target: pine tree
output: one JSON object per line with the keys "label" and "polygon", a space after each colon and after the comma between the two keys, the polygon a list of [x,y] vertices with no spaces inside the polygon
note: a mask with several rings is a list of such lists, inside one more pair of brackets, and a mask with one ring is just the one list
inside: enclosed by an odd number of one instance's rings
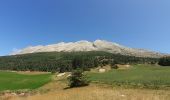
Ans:
{"label": "pine tree", "polygon": [[68,79],[69,81],[69,85],[68,83],[69,87],[73,88],[71,87],[76,87],[87,86],[89,84],[89,80],[88,82],[87,79],[85,75],[83,74],[83,70],[79,69],[75,70],[74,70],[71,75]]}

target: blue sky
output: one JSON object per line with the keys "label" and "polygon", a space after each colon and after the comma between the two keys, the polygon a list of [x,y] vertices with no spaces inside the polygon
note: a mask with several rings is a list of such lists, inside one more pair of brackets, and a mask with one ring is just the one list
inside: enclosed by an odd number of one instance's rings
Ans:
{"label": "blue sky", "polygon": [[65,42],[82,40],[86,40],[93,41],[97,39],[107,40],[109,41],[116,42],[123,45],[135,48],[142,48],[156,51],[166,53],[170,53],[170,38],[170,0],[0,0],[0,55],[4,55],[9,54],[13,50],[23,48],[32,45],[45,45],[59,42],[63,41]]}

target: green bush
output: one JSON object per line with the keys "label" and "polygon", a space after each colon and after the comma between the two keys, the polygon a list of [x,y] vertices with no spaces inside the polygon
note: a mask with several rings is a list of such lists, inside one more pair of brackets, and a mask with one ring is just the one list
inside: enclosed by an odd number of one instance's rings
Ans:
{"label": "green bush", "polygon": [[52,69],[51,74],[54,74],[58,71],[53,70]]}
{"label": "green bush", "polygon": [[111,65],[111,68],[114,69],[118,69],[118,66],[116,65]]}
{"label": "green bush", "polygon": [[76,87],[87,86],[89,84],[89,80],[88,82],[87,79],[85,75],[83,74],[83,70],[77,69],[78,70],[74,70],[69,78],[68,77],[69,83],[69,87],[70,87],[73,88],[71,87]]}

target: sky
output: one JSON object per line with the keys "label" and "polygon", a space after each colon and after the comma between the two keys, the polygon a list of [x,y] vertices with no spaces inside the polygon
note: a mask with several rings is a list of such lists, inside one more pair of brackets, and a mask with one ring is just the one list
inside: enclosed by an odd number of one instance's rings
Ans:
{"label": "sky", "polygon": [[115,42],[129,47],[136,48],[141,48],[160,52],[165,53],[170,53],[170,5],[170,0],[0,0],[0,55],[6,55],[16,50],[29,46],[43,45],[52,44],[60,42],[72,42],[76,41],[83,40],[93,41],[97,39],[106,40],[111,42]]}

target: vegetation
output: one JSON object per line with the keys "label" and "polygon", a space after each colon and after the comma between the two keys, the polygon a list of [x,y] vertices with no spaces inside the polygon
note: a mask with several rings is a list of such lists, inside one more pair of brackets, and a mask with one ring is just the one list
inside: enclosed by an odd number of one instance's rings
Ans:
{"label": "vegetation", "polygon": [[166,88],[170,87],[170,78],[169,74],[170,72],[170,68],[168,67],[164,67],[149,65],[135,65],[131,68],[122,70],[120,69],[114,70],[114,69],[108,72],[104,73],[100,73],[88,72],[87,74],[89,78],[92,82],[96,82],[110,84],[117,86],[133,87],[148,88],[155,88],[153,89],[160,88]]}
{"label": "vegetation", "polygon": [[107,84],[103,84],[101,85],[95,84],[84,87],[79,88],[65,89],[68,85],[66,81],[62,81],[60,80],[63,79],[65,80],[66,77],[54,77],[55,81],[50,84],[48,84],[43,87],[41,87],[40,91],[49,90],[51,91],[46,92],[40,92],[40,93],[27,96],[11,96],[0,95],[0,100],[170,100],[170,90],[166,90],[158,89],[160,90],[150,89],[139,89],[125,88],[108,86]]}
{"label": "vegetation", "polygon": [[159,65],[166,66],[170,66],[170,57],[164,57],[159,60]]}
{"label": "vegetation", "polygon": [[68,77],[69,83],[69,87],[72,87],[70,88],[75,87],[87,86],[89,83],[87,80],[86,76],[83,74],[83,70],[79,69],[75,70],[74,70],[69,78]]}
{"label": "vegetation", "polygon": [[0,91],[7,90],[11,90],[26,89],[34,89],[38,88],[47,83],[51,80],[50,75],[51,77],[51,74],[47,74],[31,75],[19,74],[14,72],[0,71]]}
{"label": "vegetation", "polygon": [[20,55],[8,56],[0,57],[0,70],[7,70],[26,71],[40,71],[63,72],[75,70],[75,69],[80,68],[84,70],[89,70],[90,68],[94,68],[94,67],[107,65],[109,64],[114,66],[114,64],[134,64],[153,63],[157,63],[159,59],[155,58],[146,58],[130,56],[126,56],[118,54],[115,54],[98,51],[91,51],[89,52],[52,52],[40,53],[28,54]]}

